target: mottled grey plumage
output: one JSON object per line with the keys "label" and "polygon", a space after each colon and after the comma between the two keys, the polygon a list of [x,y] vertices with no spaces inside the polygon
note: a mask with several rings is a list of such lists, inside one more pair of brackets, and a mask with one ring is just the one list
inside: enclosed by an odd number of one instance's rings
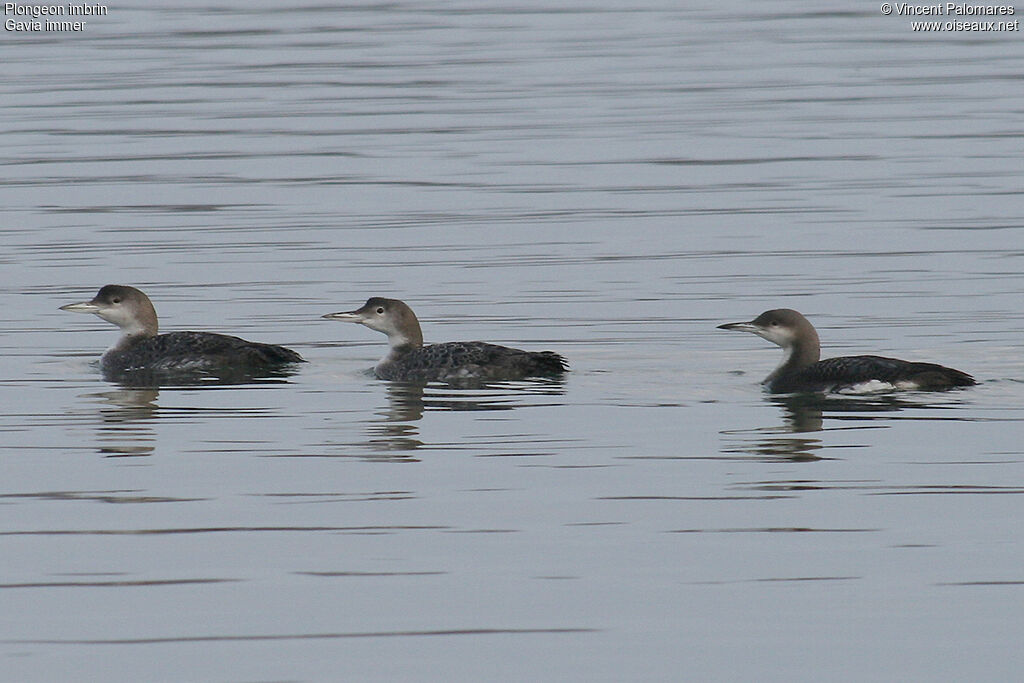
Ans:
{"label": "mottled grey plumage", "polygon": [[419,322],[410,307],[400,300],[372,297],[357,311],[328,314],[322,317],[358,323],[387,334],[390,347],[389,353],[375,366],[374,373],[381,379],[411,381],[508,380],[531,377],[560,375],[568,370],[567,361],[560,355],[550,351],[532,352],[477,341],[465,342],[448,342],[424,346]]}
{"label": "mottled grey plumage", "polygon": [[766,386],[772,393],[817,392],[837,392],[858,385],[876,381],[890,384],[897,388],[905,384],[916,390],[941,390],[974,385],[976,381],[969,375],[957,370],[936,364],[923,362],[913,362],[890,358],[868,355],[859,355],[826,359],[788,373],[784,373],[768,382]]}
{"label": "mottled grey plumage", "polygon": [[800,313],[791,309],[775,309],[764,312],[753,321],[720,325],[720,329],[747,331],[762,337],[782,347],[785,352],[783,362],[762,382],[767,390],[774,393],[815,392],[835,392],[880,382],[878,389],[941,390],[974,385],[975,381],[970,375],[954,369],[932,363],[914,362],[870,355],[839,357],[820,361],[820,342],[816,331],[808,320]]}
{"label": "mottled grey plumage", "polygon": [[299,354],[285,347],[248,341],[238,337],[206,332],[182,331],[135,339],[104,354],[101,360],[101,367],[106,372],[120,372],[143,369],[153,371],[181,372],[185,371],[208,372],[216,373],[221,370],[266,370],[278,368],[284,365],[303,362]]}
{"label": "mottled grey plumage", "polygon": [[305,362],[299,354],[285,347],[248,341],[238,337],[213,333],[188,331],[158,334],[159,325],[155,310],[147,295],[134,287],[119,285],[105,285],[91,301],[61,306],[62,310],[92,313],[118,326],[123,333],[118,342],[104,353],[100,360],[100,366],[106,376],[116,379],[123,375],[145,376],[154,381],[164,374],[177,378],[188,374],[228,378],[255,377],[278,370],[291,364]]}
{"label": "mottled grey plumage", "polygon": [[375,368],[375,373],[380,379],[401,380],[448,381],[462,379],[484,379],[497,380],[559,374],[569,370],[564,357],[550,351],[532,352],[481,342],[472,341],[439,343],[400,351],[386,363],[382,363]]}

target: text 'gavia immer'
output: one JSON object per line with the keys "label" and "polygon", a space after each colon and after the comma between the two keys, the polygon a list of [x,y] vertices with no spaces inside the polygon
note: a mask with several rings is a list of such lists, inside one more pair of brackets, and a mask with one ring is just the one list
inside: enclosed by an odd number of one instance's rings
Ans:
{"label": "text 'gavia immer'", "polygon": [[971,376],[960,371],[932,363],[914,362],[868,355],[839,357],[820,360],[820,342],[816,330],[802,314],[792,309],[777,309],[764,312],[752,321],[718,325],[719,329],[747,331],[781,346],[785,353],[782,363],[762,382],[767,390],[773,393],[916,390],[941,390],[974,385],[975,381]]}
{"label": "text 'gavia immer'", "polygon": [[387,335],[390,347],[389,352],[373,369],[379,379],[415,381],[492,380],[508,380],[530,377],[559,375],[568,370],[567,361],[560,355],[550,351],[532,352],[477,341],[440,343],[424,346],[420,325],[411,308],[401,300],[373,297],[356,311],[326,314],[324,318],[358,323]]}

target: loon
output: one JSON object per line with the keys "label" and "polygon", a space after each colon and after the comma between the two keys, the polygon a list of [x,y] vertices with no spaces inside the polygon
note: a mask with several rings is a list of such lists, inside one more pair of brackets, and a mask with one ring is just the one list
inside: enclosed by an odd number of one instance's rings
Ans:
{"label": "loon", "polygon": [[390,347],[388,354],[375,366],[374,372],[378,379],[408,381],[496,380],[510,380],[531,377],[560,375],[568,370],[567,361],[560,355],[550,351],[532,352],[477,341],[440,343],[424,346],[420,325],[411,308],[401,300],[373,297],[356,311],[325,314],[323,318],[359,323],[387,335]]}
{"label": "loon", "polygon": [[912,390],[936,391],[975,385],[973,377],[963,372],[932,363],[914,362],[870,355],[850,356],[820,360],[820,342],[816,330],[802,314],[792,309],[776,309],[764,312],[752,321],[719,325],[717,329],[736,330],[750,332],[781,346],[785,354],[782,362],[762,383],[770,393]]}
{"label": "loon", "polygon": [[169,374],[202,374],[223,377],[252,376],[280,369],[290,364],[305,362],[298,353],[282,346],[251,342],[237,337],[213,333],[186,331],[158,334],[158,319],[154,306],[146,294],[134,287],[121,285],[105,285],[92,300],[60,306],[61,310],[93,314],[121,328],[122,334],[118,341],[103,354],[100,360],[100,369],[108,376],[144,373]]}

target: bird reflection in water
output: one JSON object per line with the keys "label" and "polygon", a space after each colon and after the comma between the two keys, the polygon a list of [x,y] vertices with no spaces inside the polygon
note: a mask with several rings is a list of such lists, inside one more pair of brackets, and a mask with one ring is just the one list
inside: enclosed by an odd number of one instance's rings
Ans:
{"label": "bird reflection in water", "polygon": [[[136,457],[153,455],[156,449],[157,436],[153,426],[162,415],[166,420],[168,412],[180,414],[180,410],[162,408],[156,403],[162,389],[214,387],[218,388],[245,385],[267,385],[288,383],[287,376],[292,373],[280,373],[258,379],[248,378],[242,382],[227,378],[195,375],[177,378],[173,383],[165,374],[150,374],[134,373],[119,378],[117,389],[86,395],[100,405],[98,416],[97,439],[101,445],[97,451],[105,457]],[[193,416],[204,409],[189,409]]]}
{"label": "bird reflection in water", "polygon": [[755,443],[731,449],[727,452],[741,452],[775,460],[788,460],[796,462],[816,461],[828,458],[820,453],[826,446],[821,439],[807,436],[781,436],[786,433],[801,435],[825,431],[824,419],[859,422],[854,428],[882,428],[882,424],[873,425],[868,423],[879,420],[889,419],[892,413],[910,408],[935,407],[933,402],[922,404],[908,398],[906,394],[885,394],[866,396],[843,396],[831,394],[800,393],[768,396],[768,400],[782,409],[783,424],[756,430],[759,434],[773,434],[769,437],[759,436]]}
{"label": "bird reflection in water", "polygon": [[375,413],[380,418],[368,424],[366,445],[376,452],[392,454],[389,459],[415,461],[406,453],[429,446],[419,438],[419,430],[416,424],[429,411],[508,411],[535,404],[530,398],[541,396],[560,396],[564,394],[564,381],[560,377],[506,382],[483,382],[479,381],[450,383],[411,381],[393,381],[386,384],[388,405]]}
{"label": "bird reflection in water", "polygon": [[106,457],[133,457],[150,456],[155,452],[156,434],[152,426],[159,409],[155,402],[159,395],[159,390],[155,388],[122,388],[115,390],[91,394],[87,396],[101,404],[98,413],[97,439],[99,443],[98,453]]}

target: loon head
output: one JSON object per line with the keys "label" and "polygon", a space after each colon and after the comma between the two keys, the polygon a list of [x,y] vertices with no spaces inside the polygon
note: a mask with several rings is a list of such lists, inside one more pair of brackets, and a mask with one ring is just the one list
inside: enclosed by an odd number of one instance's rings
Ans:
{"label": "loon head", "polygon": [[782,362],[766,381],[785,372],[798,369],[817,362],[820,357],[820,342],[816,330],[802,314],[792,309],[773,309],[763,313],[750,322],[741,322],[719,325],[717,329],[735,330],[753,333],[781,347],[785,352]]}
{"label": "loon head", "polygon": [[121,285],[106,285],[100,289],[96,296],[90,301],[70,304],[59,307],[62,310],[85,313],[92,313],[120,328],[125,337],[145,337],[156,336],[158,332],[158,318],[152,303],[146,294],[133,287]]}
{"label": "loon head", "polygon": [[372,297],[362,307],[354,311],[325,314],[324,318],[358,323],[387,335],[390,346],[394,348],[405,347],[421,347],[423,342],[422,333],[418,320],[410,307],[400,300],[377,297]]}
{"label": "loon head", "polygon": [[745,331],[755,334],[785,349],[799,345],[803,346],[820,345],[816,331],[809,321],[800,313],[791,309],[773,309],[763,313],[753,320],[748,322],[741,322],[719,325],[718,329]]}

